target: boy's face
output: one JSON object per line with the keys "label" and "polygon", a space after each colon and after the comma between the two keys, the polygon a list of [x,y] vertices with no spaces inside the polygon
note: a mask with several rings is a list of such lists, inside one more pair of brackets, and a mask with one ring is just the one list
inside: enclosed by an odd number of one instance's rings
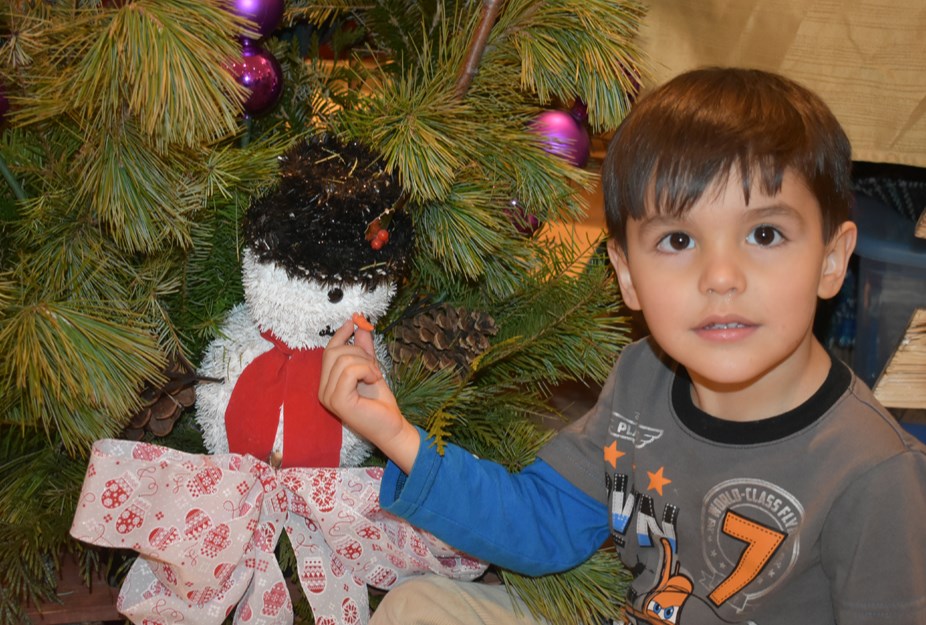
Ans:
{"label": "boy's face", "polygon": [[732,173],[726,185],[714,184],[683,218],[661,217],[652,212],[644,219],[628,221],[626,254],[613,240],[609,242],[609,253],[616,270],[624,301],[632,309],[641,310],[652,336],[669,355],[686,367],[694,381],[715,388],[745,388],[774,371],[779,384],[789,384],[800,378],[810,358],[813,340],[812,329],[817,297],[830,298],[839,291],[855,241],[855,224],[845,222],[829,243],[824,242],[820,205],[798,175],[788,170],[779,193],[770,197],[753,184],[748,207],[743,196],[741,179]]}

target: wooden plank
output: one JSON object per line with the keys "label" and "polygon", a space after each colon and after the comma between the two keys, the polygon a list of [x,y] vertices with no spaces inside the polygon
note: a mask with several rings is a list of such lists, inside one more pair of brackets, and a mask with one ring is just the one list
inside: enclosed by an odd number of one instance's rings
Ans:
{"label": "wooden plank", "polygon": [[926,309],[920,308],[915,311],[899,346],[890,359],[884,371],[876,382],[874,389],[875,396],[884,406],[898,408],[926,408]]}
{"label": "wooden plank", "polygon": [[91,588],[86,586],[81,578],[76,562],[68,555],[64,555],[61,562],[59,582],[56,591],[61,603],[52,602],[28,606],[26,612],[34,624],[53,625],[99,621],[108,621],[125,622],[125,617],[119,614],[115,607],[119,589],[108,585],[104,579],[96,578]]}

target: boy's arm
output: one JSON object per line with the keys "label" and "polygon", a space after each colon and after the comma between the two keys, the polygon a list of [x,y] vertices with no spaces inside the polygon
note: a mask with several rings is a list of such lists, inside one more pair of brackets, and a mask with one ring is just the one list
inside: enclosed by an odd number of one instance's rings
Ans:
{"label": "boy's arm", "polygon": [[381,490],[382,506],[470,555],[522,573],[537,575],[566,569],[581,563],[604,542],[608,534],[608,517],[604,504],[586,495],[541,460],[514,475],[499,464],[478,459],[459,447],[447,444],[442,455],[425,440],[425,435],[404,418],[375,361],[372,334],[362,324],[349,321],[339,328],[328,344],[323,359],[319,395],[322,403],[359,434],[381,449],[394,464],[387,469]]}
{"label": "boy's arm", "polygon": [[[354,320],[348,320],[335,333],[330,340],[323,356],[319,396],[321,403],[358,434],[372,443],[405,472],[411,471],[421,440],[417,429],[404,418],[376,362],[372,332],[364,326],[355,326]],[[352,335],[354,339],[353,345],[349,342]]]}
{"label": "boy's arm", "polygon": [[831,580],[833,602],[838,622],[850,625],[862,625],[876,620],[897,625],[921,625],[926,623],[926,499],[926,450],[917,447],[884,461],[861,477],[838,499],[829,513],[822,540],[822,557],[824,569]]}
{"label": "boy's arm", "polygon": [[584,493],[542,460],[538,460],[519,473],[511,473],[497,463],[477,458],[465,450],[451,444],[444,445],[443,453],[438,453],[434,444],[422,433],[422,444],[412,472],[408,476],[392,465],[387,466],[381,487],[380,502],[384,509],[431,533],[464,552],[507,569],[529,575],[541,575],[566,570],[583,562],[605,542],[609,533],[607,509],[605,505]]}

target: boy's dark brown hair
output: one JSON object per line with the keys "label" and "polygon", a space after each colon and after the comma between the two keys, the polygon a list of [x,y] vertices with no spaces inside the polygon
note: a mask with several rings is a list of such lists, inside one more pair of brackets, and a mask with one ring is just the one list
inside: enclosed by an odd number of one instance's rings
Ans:
{"label": "boy's dark brown hair", "polygon": [[705,68],[683,73],[639,99],[613,136],[601,171],[606,218],[610,236],[626,250],[626,220],[643,218],[650,203],[658,214],[682,216],[716,180],[722,181],[736,168],[740,175],[748,204],[751,184],[759,184],[764,193],[772,196],[780,190],[785,169],[790,168],[801,176],[822,207],[824,238],[828,241],[839,225],[848,219],[852,199],[850,143],[843,129],[821,98],[806,88],[780,75],[758,70],[733,68]]}

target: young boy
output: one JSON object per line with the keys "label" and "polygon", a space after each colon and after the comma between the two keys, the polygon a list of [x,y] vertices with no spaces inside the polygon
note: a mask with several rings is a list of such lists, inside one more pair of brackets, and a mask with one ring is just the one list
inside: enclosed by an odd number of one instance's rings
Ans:
{"label": "young boy", "polygon": [[[627,623],[800,625],[873,623],[926,624],[926,449],[905,433],[844,364],[832,357],[811,333],[817,300],[838,294],[857,235],[848,213],[851,199],[849,141],[821,99],[788,79],[760,71],[712,68],[685,73],[639,100],[613,138],[602,170],[610,252],[625,304],[643,314],[651,336],[624,349],[594,408],[544,446],[535,462],[517,475],[451,446],[442,457],[401,414],[373,359],[371,334],[347,322],[333,337],[325,354],[320,395],[323,403],[392,459],[381,488],[381,505],[468,553],[510,569],[533,575],[565,570],[582,562],[610,537],[634,579],[625,606]],[[534,623],[497,587],[421,577],[391,591],[373,617],[379,623]]]}

